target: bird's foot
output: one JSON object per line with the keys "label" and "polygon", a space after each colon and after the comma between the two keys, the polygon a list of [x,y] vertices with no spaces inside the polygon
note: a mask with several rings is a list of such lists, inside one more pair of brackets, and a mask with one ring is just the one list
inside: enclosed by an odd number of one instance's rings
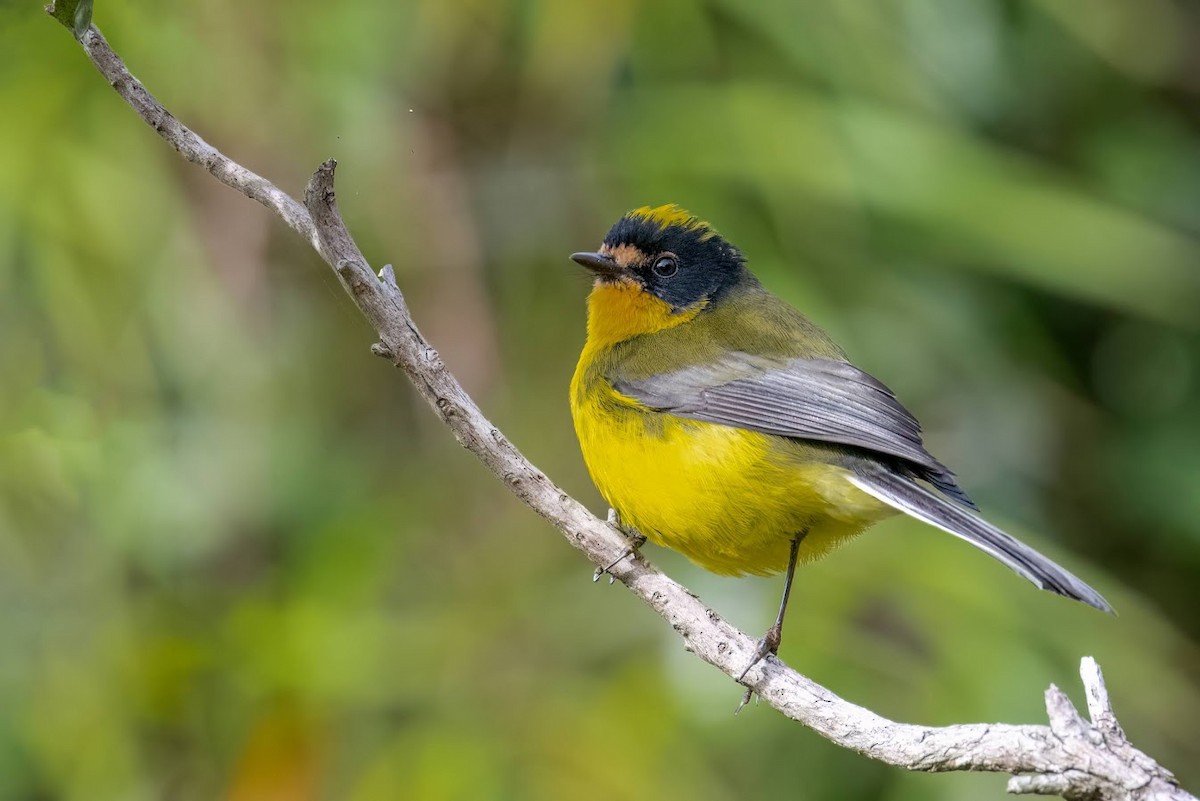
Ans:
{"label": "bird's foot", "polygon": [[738,683],[742,681],[751,669],[763,659],[771,655],[777,655],[781,640],[781,625],[777,622],[758,640],[755,651],[750,662],[737,678]]}
{"label": "bird's foot", "polygon": [[598,567],[595,571],[592,578],[593,582],[598,582],[603,575],[608,574],[610,585],[614,582],[614,578],[610,572],[612,568],[625,559],[637,553],[639,548],[646,542],[646,537],[634,529],[624,527],[621,523],[619,513],[610,507],[607,518],[607,522],[619,530],[629,539],[629,545],[618,557],[604,567]]}
{"label": "bird's foot", "polygon": [[[750,670],[761,661],[767,657],[777,655],[781,640],[781,624],[777,621],[758,641],[750,662],[737,678],[737,682],[742,682]],[[749,703],[754,693],[752,688],[747,688],[740,702],[735,710],[735,715],[739,713],[743,707]]]}

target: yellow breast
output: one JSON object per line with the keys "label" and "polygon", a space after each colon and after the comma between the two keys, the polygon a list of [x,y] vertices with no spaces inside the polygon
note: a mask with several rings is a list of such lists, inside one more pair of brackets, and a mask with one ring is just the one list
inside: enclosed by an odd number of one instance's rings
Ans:
{"label": "yellow breast", "polygon": [[653,542],[678,550],[700,565],[720,574],[770,574],[786,568],[790,541],[798,532],[808,531],[801,548],[801,559],[813,559],[892,511],[848,482],[844,468],[812,458],[813,449],[783,439],[729,427],[687,420],[648,410],[616,392],[594,368],[593,354],[586,348],[572,383],[572,412],[583,455],[595,483],[611,506],[619,511],[624,523],[637,529]]}

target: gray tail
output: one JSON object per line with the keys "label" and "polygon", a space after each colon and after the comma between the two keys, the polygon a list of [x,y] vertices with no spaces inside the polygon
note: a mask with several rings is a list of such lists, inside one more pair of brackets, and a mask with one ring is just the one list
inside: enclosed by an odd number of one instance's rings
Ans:
{"label": "gray tail", "polygon": [[1056,563],[987,522],[963,506],[953,503],[925,488],[912,479],[899,474],[877,469],[853,473],[850,480],[862,490],[900,511],[960,538],[989,554],[1042,589],[1076,600],[1108,613],[1114,613],[1113,609],[1099,593]]}

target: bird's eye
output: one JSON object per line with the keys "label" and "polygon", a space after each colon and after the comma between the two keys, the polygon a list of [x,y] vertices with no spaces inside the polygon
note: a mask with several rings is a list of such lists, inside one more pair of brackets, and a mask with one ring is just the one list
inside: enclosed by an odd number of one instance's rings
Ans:
{"label": "bird's eye", "polygon": [[653,265],[652,270],[655,275],[662,278],[668,278],[674,275],[678,269],[678,264],[676,259],[672,256],[661,256]]}

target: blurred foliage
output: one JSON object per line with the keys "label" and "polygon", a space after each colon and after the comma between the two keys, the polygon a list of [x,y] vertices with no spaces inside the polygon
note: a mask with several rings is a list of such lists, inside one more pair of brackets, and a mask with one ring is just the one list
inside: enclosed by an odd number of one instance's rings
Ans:
{"label": "blurred foliage", "polygon": [[[585,282],[564,255],[594,245],[622,211],[646,203],[678,202],[709,219],[746,251],[764,282],[815,317],[927,422],[929,441],[994,518],[1094,583],[1120,610],[1115,620],[1033,589],[993,562],[921,524],[892,521],[801,573],[784,659],[840,693],[889,717],[928,723],[1043,720],[1040,692],[1052,680],[1078,697],[1077,658],[1093,653],[1105,667],[1120,717],[1135,743],[1200,787],[1200,614],[1200,69],[1197,7],[1169,0],[905,0],[895,3],[483,0],[327,3],[310,0],[168,4],[105,0],[95,18],[117,50],[175,114],[228,154],[296,192],[321,159],[338,156],[342,207],[370,259],[395,263],[420,325],[500,427],[567,489],[603,511],[577,453],[564,395],[582,337]],[[265,211],[185,164],[121,103],[64,31],[30,2],[0,4],[0,468],[0,797],[7,799],[730,799],[791,795],[813,800],[1000,798],[1001,777],[910,775],[864,761],[760,706],[731,717],[740,689],[683,652],[672,632],[624,592],[588,582],[591,567],[453,442],[399,376],[368,354],[370,334],[317,257]],[[770,621],[779,581],[719,579],[653,548],[649,555],[750,632]]]}

